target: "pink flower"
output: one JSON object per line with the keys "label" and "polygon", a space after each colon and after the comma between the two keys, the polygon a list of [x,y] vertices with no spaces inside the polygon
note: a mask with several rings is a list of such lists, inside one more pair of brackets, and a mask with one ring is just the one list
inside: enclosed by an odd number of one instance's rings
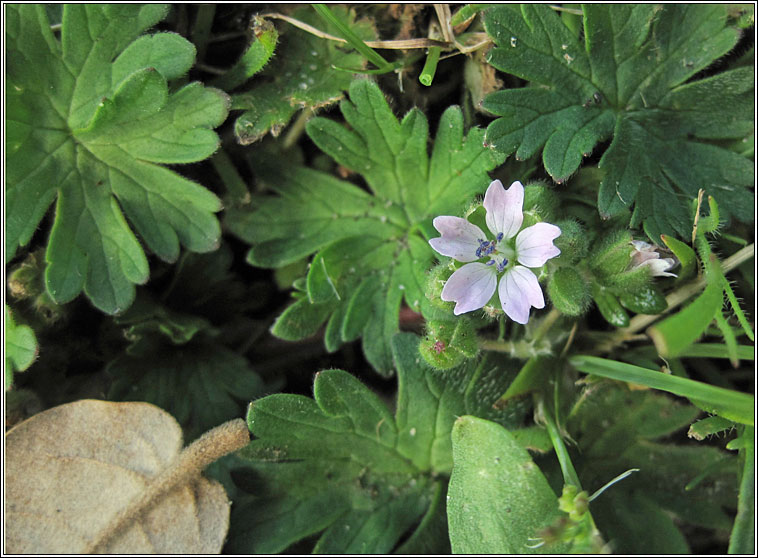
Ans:
{"label": "pink flower", "polygon": [[657,276],[676,277],[676,274],[666,272],[677,264],[673,258],[661,258],[654,245],[641,241],[633,241],[630,243],[634,246],[634,250],[631,255],[631,260],[629,265],[629,269],[635,269],[641,267],[648,267],[652,276]]}
{"label": "pink flower", "polygon": [[434,219],[433,225],[443,236],[429,240],[430,245],[439,253],[467,263],[455,271],[444,286],[441,296],[444,301],[455,301],[454,315],[458,315],[482,308],[490,299],[497,288],[502,307],[507,316],[516,322],[523,324],[528,322],[531,307],[544,308],[544,297],[536,276],[529,268],[540,268],[549,259],[559,255],[560,251],[552,242],[562,233],[557,226],[546,223],[538,223],[522,230],[524,187],[517,180],[506,191],[499,180],[495,180],[488,187],[483,204],[486,211],[486,225],[494,239],[489,240],[484,232],[477,226],[462,218],[450,216],[440,216]]}

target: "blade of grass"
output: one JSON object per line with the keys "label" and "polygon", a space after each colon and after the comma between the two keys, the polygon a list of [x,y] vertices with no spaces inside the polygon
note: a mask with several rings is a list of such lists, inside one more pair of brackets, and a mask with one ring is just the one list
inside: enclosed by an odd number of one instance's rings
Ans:
{"label": "blade of grass", "polygon": [[383,69],[391,65],[388,61],[384,59],[381,55],[371,48],[346,25],[334,15],[328,6],[324,4],[311,4],[315,11],[326,21],[334,25],[345,40],[362,55],[380,69]]}
{"label": "blade of grass", "polygon": [[582,372],[621,381],[643,385],[692,399],[706,404],[714,413],[741,424],[754,425],[754,413],[755,401],[753,396],[743,393],[714,386],[693,380],[670,375],[621,362],[585,355],[577,355],[569,359],[570,364]]}
{"label": "blade of grass", "polygon": [[739,492],[737,513],[730,538],[728,550],[729,554],[755,554],[755,533],[754,528],[755,506],[755,460],[753,440],[754,436],[754,429],[746,426],[743,436],[748,442],[747,446],[740,451],[741,456],[744,460],[744,464]]}
{"label": "blade of grass", "polygon": [[[716,343],[701,343],[691,345],[680,353],[679,357],[683,358],[687,357],[692,358],[730,358],[728,347],[724,345]],[[748,360],[753,361],[755,357],[755,347],[747,345],[737,345],[737,357],[741,360]]]}

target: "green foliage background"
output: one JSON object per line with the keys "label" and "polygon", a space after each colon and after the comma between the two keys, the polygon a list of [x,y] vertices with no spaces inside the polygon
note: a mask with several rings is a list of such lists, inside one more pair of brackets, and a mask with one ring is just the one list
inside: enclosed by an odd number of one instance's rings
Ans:
{"label": "green foliage background", "polygon": [[[222,481],[233,504],[226,553],[623,553],[754,552],[754,321],[754,17],[749,5],[465,5],[452,15],[446,5],[59,5],[5,4],[6,42],[5,329],[6,426],[56,404],[86,398],[150,401],[174,414],[189,440],[229,419],[246,416],[253,439],[247,448],[212,465],[206,473]],[[456,265],[432,251],[433,217],[454,214],[483,224],[482,194],[493,179],[525,183],[524,219],[558,224],[561,254],[538,271],[547,303],[524,327],[504,319],[497,304],[457,318],[439,293]],[[677,258],[676,277],[652,277],[647,267],[632,265],[634,239],[653,243],[662,257]],[[632,468],[637,471],[598,494],[612,478]]]}

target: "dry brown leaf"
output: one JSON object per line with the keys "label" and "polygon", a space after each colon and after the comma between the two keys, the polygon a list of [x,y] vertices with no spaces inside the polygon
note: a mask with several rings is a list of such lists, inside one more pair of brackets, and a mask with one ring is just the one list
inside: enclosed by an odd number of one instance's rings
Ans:
{"label": "dry brown leaf", "polygon": [[125,554],[144,553],[189,554],[220,553],[228,529],[230,504],[222,486],[201,476],[202,469],[223,455],[241,448],[250,440],[244,420],[237,419],[213,429],[182,451],[182,429],[171,415],[151,404],[138,402],[117,403],[93,400],[82,400],[47,410],[16,426],[6,434],[5,475],[5,550],[9,553],[104,553]]}

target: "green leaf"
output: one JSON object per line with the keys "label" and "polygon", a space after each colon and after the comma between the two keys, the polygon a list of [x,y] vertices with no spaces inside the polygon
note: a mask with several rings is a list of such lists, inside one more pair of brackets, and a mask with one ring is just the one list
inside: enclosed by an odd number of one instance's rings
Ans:
{"label": "green leaf", "polygon": [[[473,554],[515,554],[542,553],[546,550],[530,548],[535,542],[529,539],[538,537],[538,531],[547,526],[562,515],[558,508],[557,498],[543,475],[525,450],[506,429],[494,423],[471,416],[463,416],[457,420],[453,429],[453,470],[448,491],[448,516],[451,546],[454,553]],[[562,544],[548,547],[549,551],[560,553],[566,550]]]}
{"label": "green leaf", "polygon": [[6,258],[11,259],[19,246],[27,245],[52,202],[57,199],[54,221],[47,248],[46,289],[57,303],[69,302],[84,290],[95,306],[108,313],[120,313],[134,301],[134,284],[148,281],[148,263],[135,231],[151,251],[167,262],[178,258],[180,243],[194,252],[217,249],[220,229],[214,214],[221,206],[214,193],[160,165],[195,162],[212,155],[220,141],[212,129],[225,120],[229,102],[225,94],[193,82],[170,94],[166,81],[186,73],[194,59],[194,47],[178,35],[165,32],[140,38],[140,34],[161,20],[168,13],[165,5],[77,5],[64,6],[60,43],[53,35],[43,6],[15,5],[8,8],[8,94]]}
{"label": "green leaf", "polygon": [[755,534],[754,530],[755,510],[754,504],[755,496],[755,470],[754,429],[747,426],[741,436],[745,441],[745,447],[740,450],[740,458],[743,464],[739,489],[739,497],[737,513],[731,533],[729,544],[729,554],[750,554],[755,552]]}
{"label": "green leaf", "polygon": [[266,388],[259,375],[251,369],[246,359],[209,338],[197,339],[180,346],[160,341],[154,337],[140,339],[128,352],[110,362],[106,370],[113,380],[108,396],[109,400],[128,401],[148,401],[170,412],[184,428],[188,438],[193,438],[213,427],[242,415],[245,403],[265,394]]}
{"label": "green leaf", "polygon": [[661,313],[665,311],[667,307],[666,299],[658,289],[651,285],[647,285],[641,288],[624,292],[620,295],[619,300],[623,306],[636,313],[653,315]]}
{"label": "green leaf", "polygon": [[36,338],[33,330],[28,326],[16,324],[9,306],[5,304],[5,316],[4,320],[5,336],[5,388],[6,392],[12,386],[13,376],[14,372],[20,372],[26,370],[33,363],[37,356],[38,350]]}
{"label": "green leaf", "polygon": [[[268,133],[277,136],[299,109],[315,109],[331,105],[343,98],[352,78],[350,73],[334,69],[334,67],[363,67],[365,60],[359,53],[345,51],[344,45],[320,38],[289,25],[281,36],[281,42],[277,51],[277,64],[270,66],[261,72],[249,90],[233,96],[233,109],[245,111],[235,120],[235,134],[239,142],[245,145],[258,141]],[[368,20],[356,21],[354,10],[337,5],[330,11],[363,40],[376,40],[376,31]],[[292,17],[333,35],[340,34],[333,24],[324,25],[324,21],[309,7],[302,7],[292,12]]]}
{"label": "green leaf", "polygon": [[617,327],[627,327],[629,324],[629,316],[619,302],[617,297],[605,287],[593,282],[592,289],[592,297],[603,317],[608,323]]}
{"label": "green leaf", "polygon": [[713,280],[698,297],[685,308],[649,329],[649,333],[653,340],[660,354],[665,357],[675,357],[700,337],[722,307],[723,303],[723,292],[720,285]]}
{"label": "green leaf", "polygon": [[[684,358],[688,357],[701,358],[730,358],[727,347],[724,345],[713,343],[696,343],[680,351],[679,357]],[[754,360],[755,354],[755,347],[747,345],[739,345],[737,355],[739,359],[750,360]]]}
{"label": "green leaf", "polygon": [[718,416],[711,416],[696,422],[691,425],[688,432],[688,436],[697,440],[700,441],[707,437],[720,432],[731,429],[735,426],[733,422]]}
{"label": "green leaf", "polygon": [[418,354],[419,338],[412,334],[398,334],[393,340],[392,349],[398,372],[398,397],[394,416],[380,399],[350,374],[340,370],[321,371],[314,382],[314,400],[298,395],[276,394],[253,402],[247,418],[255,439],[241,454],[248,466],[237,471],[236,483],[251,495],[235,508],[229,551],[244,553],[276,553],[305,537],[322,532],[314,550],[336,554],[352,552],[389,553],[405,534],[410,535],[404,547],[426,553],[444,550],[447,538],[445,522],[439,518],[447,477],[453,466],[450,432],[457,417],[468,413],[487,414],[502,423],[514,425],[523,420],[525,408],[512,407],[498,412],[492,409],[492,398],[487,386],[512,379],[514,364],[504,360],[493,377],[485,373],[494,363],[471,363],[439,373],[422,362]]}
{"label": "green leaf", "polygon": [[[657,440],[685,427],[699,414],[697,408],[673,401],[670,397],[647,390],[630,390],[616,383],[602,383],[586,388],[566,421],[566,426],[577,446],[573,461],[585,487],[592,492],[622,472],[634,467],[640,470],[604,492],[590,504],[593,515],[614,552],[632,552],[640,547],[639,528],[649,523],[638,518],[643,509],[647,517],[661,519],[650,525],[650,540],[644,551],[660,554],[673,547],[682,548],[682,537],[674,531],[678,523],[684,522],[711,528],[729,528],[731,519],[724,509],[736,506],[736,460],[728,452],[706,445],[662,443]],[[695,486],[689,486],[705,470],[713,470],[710,475]],[[672,514],[677,523],[663,519]]]}
{"label": "green leaf", "polygon": [[557,183],[563,182],[578,169],[582,159],[602,141],[612,139],[598,166],[605,173],[598,192],[598,209],[604,219],[633,210],[631,226],[642,225],[650,238],[657,242],[661,233],[687,235],[690,224],[686,199],[696,197],[700,187],[716,198],[727,214],[747,223],[753,220],[753,164],[746,158],[704,140],[744,137],[753,130],[753,67],[741,67],[695,81],[687,81],[733,48],[740,33],[727,26],[726,7],[718,5],[611,5],[591,4],[583,6],[584,40],[580,41],[548,5],[525,4],[493,7],[484,12],[485,29],[496,43],[487,60],[497,69],[530,81],[528,87],[494,92],[483,101],[483,108],[499,117],[488,126],[486,140],[495,149],[524,160],[541,150],[544,167]]}
{"label": "green leaf", "polygon": [[278,34],[274,26],[266,20],[254,15],[252,22],[252,41],[239,60],[221,76],[210,83],[214,86],[226,90],[231,90],[242,84],[264,67],[273,54],[278,38]]}
{"label": "green leaf", "polygon": [[504,157],[482,147],[483,130],[473,129],[464,137],[462,112],[456,107],[448,108],[442,116],[430,158],[427,152],[428,122],[416,108],[398,122],[379,88],[369,80],[355,80],[350,87],[350,100],[343,101],[340,108],[351,129],[326,118],[314,118],[306,126],[307,133],[318,146],[340,164],[363,175],[372,193],[323,173],[278,161],[273,156],[255,161],[259,180],[279,195],[256,198],[253,210],[229,210],[227,224],[232,232],[253,245],[247,261],[261,267],[281,267],[316,252],[307,279],[309,302],[300,299],[291,307],[298,327],[279,328],[289,309],[275,325],[274,333],[291,339],[311,335],[328,319],[325,343],[333,351],[342,343],[362,336],[364,353],[376,370],[385,375],[391,374],[390,338],[398,331],[398,313],[404,300],[408,307],[429,317],[437,315],[425,296],[426,273],[435,256],[426,238],[433,216],[460,214],[471,197],[482,192],[490,182],[486,172],[500,164]]}
{"label": "green leaf", "polygon": [[610,547],[615,554],[644,554],[654,552],[660,555],[673,554],[689,554],[690,550],[685,538],[671,517],[655,502],[643,493],[618,493],[611,491],[592,502],[592,511],[598,527],[608,541]]}
{"label": "green leaf", "polygon": [[622,381],[635,383],[687,397],[701,405],[705,404],[713,413],[742,424],[753,425],[754,418],[752,410],[754,406],[754,398],[747,394],[680,377],[670,375],[625,363],[586,355],[577,355],[570,358],[570,362],[574,367],[583,372]]}
{"label": "green leaf", "polygon": [[680,283],[689,278],[695,273],[697,258],[694,250],[686,244],[672,237],[662,234],[661,239],[664,243],[673,253],[680,263],[680,267],[677,273],[677,283]]}

